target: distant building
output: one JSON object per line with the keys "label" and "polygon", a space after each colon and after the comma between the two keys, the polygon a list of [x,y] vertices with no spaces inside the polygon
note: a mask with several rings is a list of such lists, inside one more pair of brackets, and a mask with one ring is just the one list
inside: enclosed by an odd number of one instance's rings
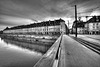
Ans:
{"label": "distant building", "polygon": [[0,31],[0,34],[3,34],[3,31]]}
{"label": "distant building", "polygon": [[86,25],[88,33],[91,34],[100,34],[100,16],[94,16],[89,20],[88,20]]}
{"label": "distant building", "polygon": [[[77,33],[80,34],[85,34],[86,33],[86,29],[85,26],[86,22],[81,21],[77,21]],[[74,20],[72,28],[72,33],[76,33],[76,22]]]}
{"label": "distant building", "polygon": [[[77,33],[80,34],[100,34],[100,16],[93,16],[92,18],[85,22],[81,21],[77,21]],[[76,24],[74,20],[72,28],[72,33],[75,33],[76,31]]]}
{"label": "distant building", "polygon": [[24,34],[35,35],[51,35],[49,36],[55,35],[59,35],[63,32],[64,33],[66,33],[65,22],[64,20],[60,19],[52,21],[44,21],[39,23],[35,23],[27,25],[15,26],[16,27],[7,28],[2,32],[5,34],[10,34],[12,35],[15,34],[13,35],[18,34],[16,35],[20,34]]}

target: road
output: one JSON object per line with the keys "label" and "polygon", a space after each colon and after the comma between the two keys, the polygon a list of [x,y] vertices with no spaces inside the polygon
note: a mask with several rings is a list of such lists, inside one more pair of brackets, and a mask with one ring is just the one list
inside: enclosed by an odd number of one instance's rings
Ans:
{"label": "road", "polygon": [[[100,35],[82,35],[78,34],[77,37],[83,36],[86,37],[94,39],[100,40]],[[74,36],[75,38],[75,34],[69,34],[70,36]]]}
{"label": "road", "polygon": [[83,35],[94,39],[100,40],[100,35]]}
{"label": "road", "polygon": [[[78,35],[77,38],[80,38],[89,42],[96,44],[100,46],[100,35]],[[74,35],[69,35],[74,37],[76,36]]]}

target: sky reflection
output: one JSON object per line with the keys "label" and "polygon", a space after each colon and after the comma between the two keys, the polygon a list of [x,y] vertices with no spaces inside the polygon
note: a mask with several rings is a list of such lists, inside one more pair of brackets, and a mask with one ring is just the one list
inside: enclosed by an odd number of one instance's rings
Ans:
{"label": "sky reflection", "polygon": [[43,54],[38,52],[29,50],[24,48],[22,48],[13,44],[7,43],[0,39],[0,67],[33,67],[35,63],[36,64],[37,63],[40,58],[41,58]]}

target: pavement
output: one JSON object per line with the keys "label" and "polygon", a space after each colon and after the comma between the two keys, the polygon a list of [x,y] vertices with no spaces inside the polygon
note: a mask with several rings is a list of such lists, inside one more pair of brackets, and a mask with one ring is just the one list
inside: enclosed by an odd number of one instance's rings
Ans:
{"label": "pavement", "polygon": [[61,54],[59,62],[59,65],[57,66],[62,67],[100,67],[100,55],[94,52],[81,44],[76,41],[70,37],[66,35],[63,35],[62,41],[61,44]]}

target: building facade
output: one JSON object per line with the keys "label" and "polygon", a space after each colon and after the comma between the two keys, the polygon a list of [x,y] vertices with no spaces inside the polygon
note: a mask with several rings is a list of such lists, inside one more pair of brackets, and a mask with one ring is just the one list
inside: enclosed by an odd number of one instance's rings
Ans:
{"label": "building facade", "polygon": [[[85,26],[86,22],[80,21],[78,21],[77,24],[77,33],[80,34],[85,34],[86,33],[86,29]],[[72,28],[72,33],[76,33],[76,23],[74,21]]]}
{"label": "building facade", "polygon": [[88,19],[86,26],[89,34],[100,34],[100,16],[93,16],[89,21]]}
{"label": "building facade", "polygon": [[[100,34],[100,16],[93,16],[92,18],[85,22],[82,21],[78,21],[77,23],[77,33],[80,34]],[[76,27],[76,23],[74,22],[73,21],[72,32],[73,33],[75,33],[76,32],[76,28],[74,27]]]}
{"label": "building facade", "polygon": [[52,21],[44,21],[39,23],[35,23],[27,25],[16,26],[14,27],[4,29],[3,32],[5,34],[18,35],[27,35],[25,34],[30,35],[44,35],[55,36],[53,35],[57,36],[58,34],[58,36],[62,33],[66,33],[65,22],[64,20],[60,19]]}

